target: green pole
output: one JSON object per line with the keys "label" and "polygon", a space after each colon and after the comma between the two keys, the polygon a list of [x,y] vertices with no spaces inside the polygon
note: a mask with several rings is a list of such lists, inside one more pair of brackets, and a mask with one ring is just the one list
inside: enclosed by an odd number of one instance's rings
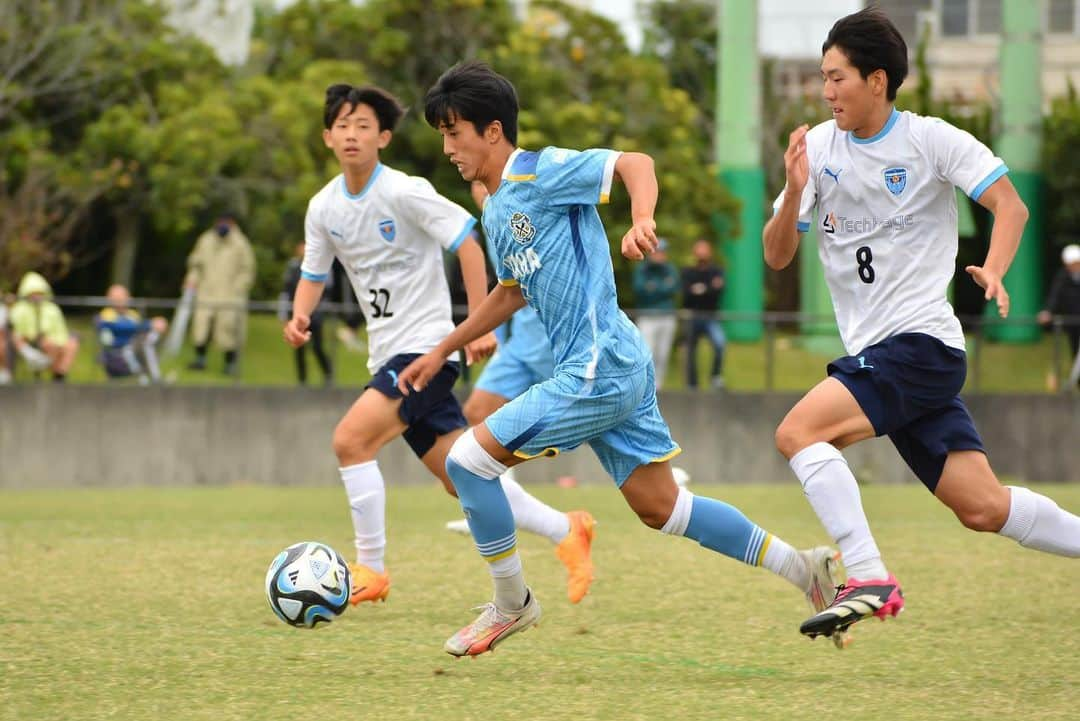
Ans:
{"label": "green pole", "polygon": [[[724,252],[728,262],[727,283],[723,306],[725,311],[759,313],[763,310],[764,264],[761,239],[764,222],[765,173],[761,164],[760,141],[761,128],[760,69],[757,44],[758,0],[718,0],[720,25],[718,36],[717,100],[716,115],[718,119],[715,144],[720,179],[741,202],[739,236],[724,238]],[[754,341],[762,337],[761,320],[734,320],[724,325],[731,340]]]}
{"label": "green pole", "polygon": [[[1018,252],[1005,279],[1010,296],[1010,316],[1033,316],[1040,309],[1042,300],[1041,248],[1043,244],[1040,163],[1042,132],[1041,49],[1041,2],[1018,2],[1014,0],[1002,3],[1002,39],[1000,53],[1001,79],[1001,133],[997,140],[996,150],[1010,168],[1009,177],[1030,212]],[[988,337],[1011,343],[1035,342],[1039,336],[1038,326],[992,325],[988,328]],[[996,304],[990,303],[985,311],[989,317],[997,317]]]}

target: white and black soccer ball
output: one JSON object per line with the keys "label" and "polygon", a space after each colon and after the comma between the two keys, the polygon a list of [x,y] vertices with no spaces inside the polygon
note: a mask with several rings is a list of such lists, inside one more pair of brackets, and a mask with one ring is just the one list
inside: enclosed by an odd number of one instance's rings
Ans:
{"label": "white and black soccer ball", "polygon": [[281,620],[293,626],[310,628],[321,622],[330,622],[346,610],[349,601],[351,580],[349,568],[342,556],[329,546],[318,542],[302,542],[291,545],[276,556],[268,569],[265,586],[270,607]]}

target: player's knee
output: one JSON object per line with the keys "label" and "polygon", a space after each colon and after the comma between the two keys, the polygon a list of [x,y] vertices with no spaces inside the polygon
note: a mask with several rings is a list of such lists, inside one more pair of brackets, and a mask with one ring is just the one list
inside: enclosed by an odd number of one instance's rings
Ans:
{"label": "player's knee", "polygon": [[343,466],[373,460],[379,449],[373,439],[357,429],[354,425],[341,422],[335,429],[332,438],[332,445],[333,451],[338,460],[339,464]]}
{"label": "player's knee", "polygon": [[980,532],[997,532],[1003,527],[1008,517],[1010,508],[1008,502],[1002,503],[995,498],[985,498],[976,502],[968,503],[962,508],[953,510],[959,521],[968,529]]}
{"label": "player's knee", "polygon": [[795,423],[785,419],[777,428],[774,435],[774,443],[779,452],[786,458],[790,459],[795,455],[804,447],[808,445],[805,441],[804,435]]}
{"label": "player's knee", "polygon": [[649,507],[651,508],[639,508],[635,510],[640,520],[647,526],[655,530],[660,530],[665,524],[670,514],[670,509],[665,510]]}

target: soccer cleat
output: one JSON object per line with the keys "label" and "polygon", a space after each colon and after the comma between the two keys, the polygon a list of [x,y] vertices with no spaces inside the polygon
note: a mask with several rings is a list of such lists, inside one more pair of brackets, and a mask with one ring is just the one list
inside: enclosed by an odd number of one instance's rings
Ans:
{"label": "soccer cleat", "polygon": [[567,593],[571,603],[579,603],[587,593],[594,576],[594,568],[591,559],[591,545],[595,530],[596,521],[587,511],[579,510],[566,513],[570,523],[569,534],[556,546],[555,553],[568,570]]}
{"label": "soccer cleat", "polygon": [[475,656],[491,650],[505,639],[536,624],[541,616],[541,606],[529,589],[523,609],[513,612],[506,612],[499,610],[492,601],[476,608],[482,612],[477,619],[460,630],[446,641],[444,648],[446,652],[456,657]]}
{"label": "soccer cleat", "polygon": [[839,586],[835,599],[824,609],[802,623],[800,627],[800,632],[813,638],[819,635],[831,636],[837,633],[846,631],[849,626],[861,620],[875,616],[884,620],[890,615],[895,617],[904,607],[903,593],[894,575],[890,574],[887,579],[868,580],[862,581],[849,579],[845,585]]}
{"label": "soccer cleat", "polygon": [[365,601],[385,601],[390,591],[390,579],[388,571],[380,572],[362,564],[357,563],[349,565],[351,576],[351,583],[350,604],[355,605]]}
{"label": "soccer cleat", "polygon": [[448,531],[465,535],[470,535],[471,532],[468,523],[466,519],[457,519],[459,520],[450,521],[446,523],[445,527]]}
{"label": "soccer cleat", "polygon": [[[811,582],[809,588],[805,593],[807,602],[815,613],[825,610],[833,600],[840,582],[838,578],[840,571],[839,566],[840,552],[826,546],[821,546],[799,552],[809,570]],[[835,646],[841,650],[851,643],[850,633],[846,630],[833,633],[831,637]]]}

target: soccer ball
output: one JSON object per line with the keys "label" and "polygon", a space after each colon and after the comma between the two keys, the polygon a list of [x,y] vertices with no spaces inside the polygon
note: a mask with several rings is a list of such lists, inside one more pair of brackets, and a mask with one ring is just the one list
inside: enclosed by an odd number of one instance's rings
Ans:
{"label": "soccer ball", "polygon": [[267,599],[271,608],[281,620],[293,626],[310,628],[321,622],[330,622],[346,610],[350,594],[351,578],[347,563],[335,550],[326,544],[315,542],[301,542],[290,546],[278,554],[270,564],[265,581]]}
{"label": "soccer ball", "polygon": [[673,466],[672,469],[672,473],[676,484],[680,487],[684,487],[690,483],[690,477],[687,471],[681,467]]}

